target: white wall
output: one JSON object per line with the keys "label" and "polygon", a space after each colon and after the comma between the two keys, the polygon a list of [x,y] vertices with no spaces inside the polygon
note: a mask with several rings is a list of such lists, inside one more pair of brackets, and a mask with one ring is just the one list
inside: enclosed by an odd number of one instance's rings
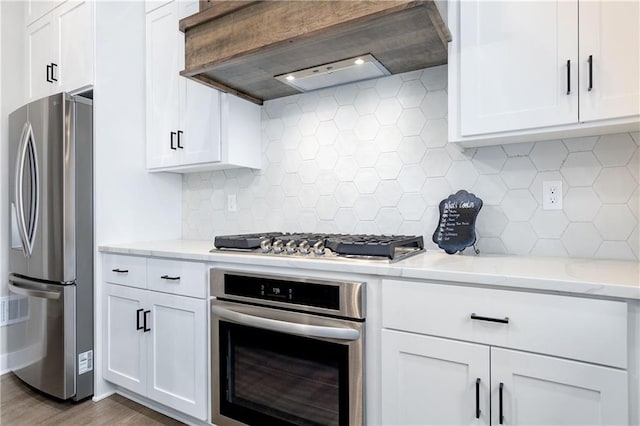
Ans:
{"label": "white wall", "polygon": [[[144,2],[119,2],[97,1],[96,6],[96,51],[94,101],[95,213],[96,232],[95,239],[97,246],[115,242],[172,239],[181,238],[181,176],[174,174],[148,174],[145,169],[146,153],[145,146],[145,29]],[[95,334],[95,352],[101,354],[101,342],[102,322],[100,285],[101,279],[101,257],[96,251]],[[100,379],[102,357],[96,356],[96,398],[100,398],[110,392],[110,387]]]}
{"label": "white wall", "polygon": [[[478,248],[483,253],[636,259],[640,256],[639,240],[640,196],[638,185],[640,178],[640,134],[633,133],[488,147],[463,150],[447,142],[447,65],[268,101],[263,107],[263,169],[259,171],[244,169],[185,175],[183,179],[183,238],[201,239],[224,233],[277,231],[396,234],[423,235],[428,248],[437,248],[431,241],[438,219],[438,203],[459,189],[465,189],[485,200],[477,222]],[[564,211],[542,210],[542,182],[546,180],[563,180]],[[226,198],[233,193],[237,195],[237,212],[226,211]]]}

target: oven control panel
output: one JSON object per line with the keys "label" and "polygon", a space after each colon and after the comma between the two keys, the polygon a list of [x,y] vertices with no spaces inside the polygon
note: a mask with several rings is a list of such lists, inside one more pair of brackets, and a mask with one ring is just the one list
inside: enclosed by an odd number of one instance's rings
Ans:
{"label": "oven control panel", "polygon": [[289,281],[269,278],[229,274],[224,275],[224,296],[239,296],[258,300],[270,300],[297,305],[310,306],[336,310],[340,310],[340,287],[336,285]]}

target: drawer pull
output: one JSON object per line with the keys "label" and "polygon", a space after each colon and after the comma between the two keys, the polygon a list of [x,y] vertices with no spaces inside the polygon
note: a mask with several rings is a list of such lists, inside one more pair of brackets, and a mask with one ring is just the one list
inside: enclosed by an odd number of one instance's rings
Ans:
{"label": "drawer pull", "polygon": [[112,269],[112,272],[119,273],[127,273],[130,271],[126,270],[122,270],[118,268],[114,269]]}
{"label": "drawer pull", "polygon": [[481,412],[480,407],[480,399],[479,395],[481,378],[477,378],[475,385],[476,395],[476,415],[475,413],[476,419],[479,419],[480,417]]}
{"label": "drawer pull", "polygon": [[503,409],[503,393],[504,383],[500,382],[499,387],[499,424],[503,424],[504,420]]}
{"label": "drawer pull", "polygon": [[473,320],[477,320],[507,324],[509,323],[509,317],[501,318],[496,318],[481,316],[479,316],[474,313],[472,313],[470,317]]}
{"label": "drawer pull", "polygon": [[160,277],[162,279],[175,281],[180,279],[180,276],[177,276],[173,277],[166,275],[164,275]]}

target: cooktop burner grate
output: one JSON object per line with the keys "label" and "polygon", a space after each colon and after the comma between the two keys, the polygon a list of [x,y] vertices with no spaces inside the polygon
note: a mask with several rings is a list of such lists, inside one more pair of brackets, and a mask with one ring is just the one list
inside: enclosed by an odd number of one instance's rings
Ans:
{"label": "cooktop burner grate", "polygon": [[[264,233],[216,236],[214,242],[215,247],[213,251],[220,250],[240,250],[269,255],[274,254],[305,256],[310,255],[330,257],[380,259],[389,259],[393,262],[425,250],[422,236],[382,235],[319,234],[268,232]],[[287,250],[281,249],[286,246]]]}

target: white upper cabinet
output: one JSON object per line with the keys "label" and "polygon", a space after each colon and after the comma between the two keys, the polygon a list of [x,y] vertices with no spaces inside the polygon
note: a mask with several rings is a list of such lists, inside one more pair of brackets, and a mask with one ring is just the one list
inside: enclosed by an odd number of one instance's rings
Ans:
{"label": "white upper cabinet", "polygon": [[161,2],[147,2],[146,28],[147,46],[146,60],[147,80],[147,168],[151,171],[187,172],[237,167],[260,168],[260,107],[190,80],[178,75],[184,67],[184,34],[178,30],[178,20],[198,12],[198,1],[174,1],[157,6]]}
{"label": "white upper cabinet", "polygon": [[471,0],[451,2],[449,6],[449,24],[453,39],[449,49],[449,140],[467,146],[530,141],[636,130],[640,129],[640,14],[638,1],[602,1],[562,0],[538,2],[492,1]]}
{"label": "white upper cabinet", "polygon": [[177,130],[179,126],[179,79],[175,76],[180,67],[180,53],[176,39],[180,34],[177,28],[177,3],[173,2],[166,6],[155,10],[146,16],[146,60],[147,80],[146,103],[147,125],[147,142],[154,150],[148,149],[147,168],[174,166],[178,164],[178,157],[173,151],[177,150]]}
{"label": "white upper cabinet", "polygon": [[29,25],[52,10],[56,7],[65,2],[65,0],[46,1],[38,0],[27,0],[24,2],[25,6],[25,16],[26,24]]}
{"label": "white upper cabinet", "polygon": [[[26,67],[28,75],[27,88],[27,95],[29,100],[38,99],[62,91],[71,92],[93,84],[94,76],[94,63],[93,2],[87,0],[83,1],[75,1],[69,0],[55,7],[48,13],[26,27],[27,62]],[[27,2],[25,10],[35,9]]]}
{"label": "white upper cabinet", "polygon": [[577,3],[559,0],[546,2],[487,2],[465,1],[460,4],[460,92],[464,96],[461,106],[461,135],[470,135],[577,122],[578,116],[578,77]]}
{"label": "white upper cabinet", "polygon": [[40,98],[54,92],[56,83],[51,79],[52,68],[52,64],[57,62],[57,58],[54,40],[54,22],[50,19],[43,19],[26,28],[27,53],[26,58],[27,62],[26,66],[27,70],[27,97],[31,100]]}
{"label": "white upper cabinet", "polygon": [[93,84],[94,66],[93,6],[92,1],[67,1],[56,15],[58,32],[57,37],[57,42],[59,46],[59,66],[58,83],[63,91],[72,91]]}
{"label": "white upper cabinet", "polygon": [[583,88],[580,107],[580,121],[587,121],[640,115],[640,1],[585,1],[580,3],[579,16],[581,89]]}

